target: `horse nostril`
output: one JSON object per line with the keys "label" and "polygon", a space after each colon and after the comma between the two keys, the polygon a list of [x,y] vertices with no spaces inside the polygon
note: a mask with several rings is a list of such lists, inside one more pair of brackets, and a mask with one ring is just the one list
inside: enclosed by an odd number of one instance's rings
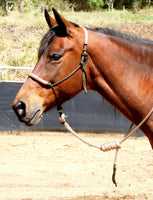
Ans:
{"label": "horse nostril", "polygon": [[18,101],[17,103],[13,108],[15,112],[20,119],[25,116],[26,106],[24,102],[22,101]]}

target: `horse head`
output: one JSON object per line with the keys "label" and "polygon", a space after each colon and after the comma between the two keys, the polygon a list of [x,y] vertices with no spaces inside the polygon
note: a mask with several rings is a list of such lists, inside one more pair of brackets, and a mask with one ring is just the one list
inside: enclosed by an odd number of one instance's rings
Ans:
{"label": "horse head", "polygon": [[[63,17],[53,8],[53,11],[55,19],[50,16],[45,9],[45,17],[50,29],[44,36],[41,42],[38,53],[38,60],[34,69],[31,74],[22,86],[19,91],[13,103],[13,108],[19,120],[29,126],[37,124],[41,119],[42,113],[53,108],[53,107],[57,106],[57,101],[59,105],[60,104],[73,97],[78,93],[82,91],[82,70],[77,70],[74,74],[64,81],[56,85],[56,83],[62,80],[74,71],[78,67],[81,60],[81,54],[83,50],[84,40],[85,35],[83,29],[77,25],[68,21]],[[53,84],[54,88],[49,87],[46,83],[45,85],[44,82]]]}

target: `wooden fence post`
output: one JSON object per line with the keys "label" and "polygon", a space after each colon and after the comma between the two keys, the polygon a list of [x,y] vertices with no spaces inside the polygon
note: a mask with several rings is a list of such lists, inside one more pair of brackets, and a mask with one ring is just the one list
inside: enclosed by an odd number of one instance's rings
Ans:
{"label": "wooden fence post", "polygon": [[125,12],[125,5],[123,5],[123,12]]}
{"label": "wooden fence post", "polygon": [[18,9],[21,14],[22,11],[22,5],[20,1],[19,4]]}
{"label": "wooden fence post", "polygon": [[43,13],[44,9],[44,5],[41,5],[41,13]]}
{"label": "wooden fence post", "polygon": [[8,16],[8,1],[6,1],[6,5],[5,10],[6,8],[6,13]]}

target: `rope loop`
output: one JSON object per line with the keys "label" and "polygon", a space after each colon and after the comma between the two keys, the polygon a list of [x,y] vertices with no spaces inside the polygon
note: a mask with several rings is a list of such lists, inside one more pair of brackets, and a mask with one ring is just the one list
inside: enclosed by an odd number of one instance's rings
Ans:
{"label": "rope loop", "polygon": [[102,145],[101,144],[100,150],[104,152],[112,150],[121,148],[120,143],[116,141],[110,143],[106,143]]}

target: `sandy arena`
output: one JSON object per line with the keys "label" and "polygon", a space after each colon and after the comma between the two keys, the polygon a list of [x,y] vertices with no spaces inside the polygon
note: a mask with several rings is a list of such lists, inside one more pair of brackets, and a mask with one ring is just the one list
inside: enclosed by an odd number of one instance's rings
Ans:
{"label": "sandy arena", "polygon": [[[104,153],[96,149],[87,146],[79,141],[71,135],[67,133],[43,132],[26,132],[15,134],[1,133],[0,136],[0,200],[124,200],[153,200],[153,152],[149,143],[146,137],[137,138],[133,137],[122,144],[122,148],[119,153],[118,161],[117,178],[118,187],[114,186],[111,180],[113,163],[115,151],[107,152]],[[119,141],[123,136],[122,134],[80,134],[84,137],[97,144],[101,144],[115,140]]]}

